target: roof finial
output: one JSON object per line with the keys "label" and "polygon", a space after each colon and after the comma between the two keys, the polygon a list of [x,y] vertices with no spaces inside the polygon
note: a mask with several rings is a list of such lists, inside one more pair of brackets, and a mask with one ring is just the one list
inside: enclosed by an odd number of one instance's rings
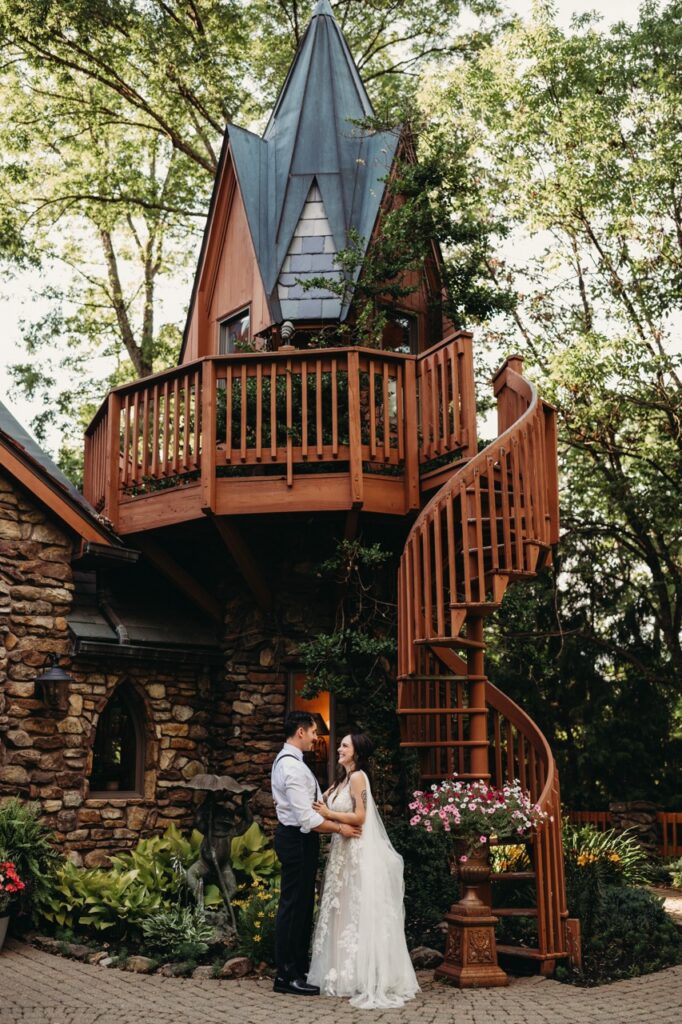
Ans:
{"label": "roof finial", "polygon": [[312,16],[313,18],[318,16],[325,15],[332,17],[335,17],[329,0],[318,0],[313,11]]}

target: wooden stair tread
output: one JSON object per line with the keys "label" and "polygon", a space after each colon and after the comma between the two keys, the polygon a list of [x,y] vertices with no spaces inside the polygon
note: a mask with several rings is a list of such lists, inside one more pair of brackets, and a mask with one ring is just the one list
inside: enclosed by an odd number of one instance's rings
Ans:
{"label": "wooden stair tread", "polygon": [[492,908],[491,912],[494,916],[505,917],[538,917],[538,911],[537,907],[533,908],[525,908],[509,907],[507,908]]}
{"label": "wooden stair tread", "polygon": [[460,646],[474,649],[485,650],[486,644],[482,641],[478,641],[460,637],[436,637],[432,638],[421,638],[413,640],[415,645],[423,646],[427,645],[434,646]]}
{"label": "wooden stair tread", "polygon": [[529,870],[527,871],[491,872],[491,881],[528,881],[535,880],[536,876],[535,871]]}
{"label": "wooden stair tread", "polygon": [[521,957],[541,961],[560,959],[566,958],[570,955],[566,952],[560,952],[548,954],[544,954],[537,948],[496,943],[496,947],[498,955]]}

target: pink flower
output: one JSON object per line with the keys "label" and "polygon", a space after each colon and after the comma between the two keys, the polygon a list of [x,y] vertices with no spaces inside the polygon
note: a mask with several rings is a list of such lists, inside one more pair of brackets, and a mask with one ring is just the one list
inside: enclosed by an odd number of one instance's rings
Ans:
{"label": "pink flower", "polygon": [[485,835],[481,835],[479,838],[480,843],[483,844],[487,843],[487,838]]}
{"label": "pink flower", "polygon": [[410,819],[410,823],[411,825],[415,825],[419,824],[420,820],[420,819],[419,815],[416,815]]}
{"label": "pink flower", "polygon": [[466,855],[460,855],[459,860],[459,861],[463,863],[468,861],[468,856]]}

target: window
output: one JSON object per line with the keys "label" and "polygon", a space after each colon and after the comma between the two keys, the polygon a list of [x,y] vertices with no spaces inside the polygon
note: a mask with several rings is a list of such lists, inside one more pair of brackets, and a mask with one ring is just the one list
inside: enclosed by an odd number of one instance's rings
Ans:
{"label": "window", "polygon": [[100,715],[93,746],[93,760],[90,781],[90,795],[97,793],[131,793],[142,794],[144,787],[144,740],[143,715],[139,699],[130,685],[123,683],[115,691]]}
{"label": "window", "polygon": [[240,343],[248,342],[250,333],[250,310],[247,308],[219,322],[219,354],[226,354],[236,351]]}
{"label": "window", "polygon": [[300,697],[307,677],[300,671],[292,671],[290,675],[289,710],[309,711],[315,717],[318,727],[318,737],[314,748],[311,752],[304,755],[304,759],[315,775],[323,792],[329,785],[335,772],[336,758],[333,718],[333,702],[329,691],[323,691],[310,701]]}
{"label": "window", "polygon": [[408,354],[416,354],[418,349],[418,319],[416,314],[394,309],[386,310],[387,320],[383,333],[382,348]]}

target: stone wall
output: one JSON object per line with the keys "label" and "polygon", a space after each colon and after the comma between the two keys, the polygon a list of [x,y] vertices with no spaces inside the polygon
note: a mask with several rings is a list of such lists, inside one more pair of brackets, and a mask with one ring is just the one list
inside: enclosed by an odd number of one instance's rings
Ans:
{"label": "stone wall", "polygon": [[[90,865],[106,862],[106,854],[133,846],[140,838],[162,830],[172,821],[182,828],[192,827],[195,794],[184,785],[195,773],[215,770],[218,753],[225,747],[221,722],[212,722],[215,701],[214,684],[208,673],[185,666],[180,670],[161,665],[117,663],[114,650],[108,663],[68,659],[69,644],[67,618],[73,595],[71,562],[72,540],[10,477],[0,476],[0,769],[0,796],[16,795],[41,802],[45,820],[75,862]],[[95,799],[89,797],[88,777],[92,766],[92,745],[99,715],[118,684],[125,679],[134,689],[144,710],[145,758],[144,793],[136,797]],[[68,709],[63,715],[47,709],[36,690],[34,679],[43,671],[49,651],[58,653],[71,676]]]}

